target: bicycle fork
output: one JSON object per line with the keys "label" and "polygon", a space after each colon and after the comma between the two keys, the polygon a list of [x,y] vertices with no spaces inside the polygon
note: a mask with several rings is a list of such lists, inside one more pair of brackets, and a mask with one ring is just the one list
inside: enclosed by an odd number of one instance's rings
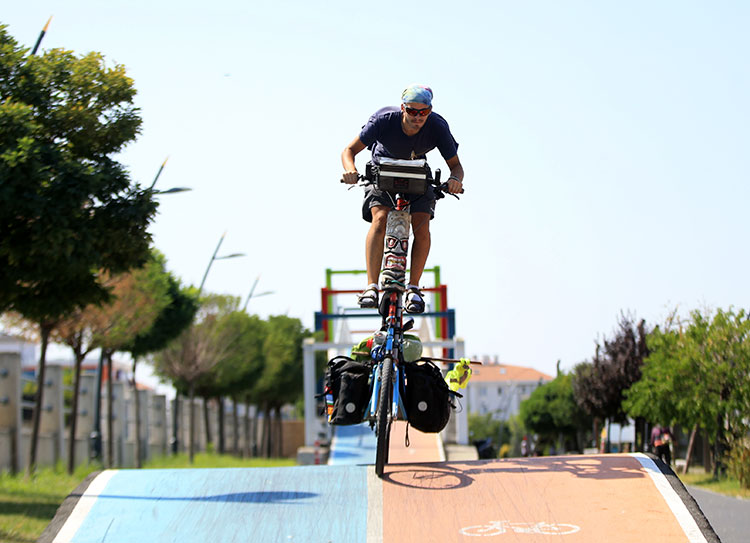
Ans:
{"label": "bicycle fork", "polygon": [[[389,363],[394,364],[394,383],[385,384],[393,387],[393,393],[389,416],[394,420],[407,420],[406,412],[400,389],[400,384],[402,380],[402,369],[391,360]],[[375,420],[377,411],[377,404],[382,383],[380,378],[382,366],[387,361],[383,360],[374,366],[372,373],[373,384],[373,389],[367,410],[369,419],[372,423]]]}

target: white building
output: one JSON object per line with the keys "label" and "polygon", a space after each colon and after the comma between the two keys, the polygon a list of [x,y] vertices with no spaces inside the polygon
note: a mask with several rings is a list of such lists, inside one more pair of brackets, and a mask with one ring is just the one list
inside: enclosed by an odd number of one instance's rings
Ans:
{"label": "white building", "polygon": [[520,412],[520,402],[529,397],[532,392],[540,385],[553,380],[553,377],[531,368],[498,363],[490,363],[486,362],[481,366],[472,368],[473,373],[466,391],[468,408],[470,413],[481,414],[493,413],[495,419],[506,420]]}
{"label": "white building", "polygon": [[17,353],[20,355],[23,368],[34,366],[38,364],[36,345],[19,337],[10,335],[0,331],[0,352],[5,353]]}

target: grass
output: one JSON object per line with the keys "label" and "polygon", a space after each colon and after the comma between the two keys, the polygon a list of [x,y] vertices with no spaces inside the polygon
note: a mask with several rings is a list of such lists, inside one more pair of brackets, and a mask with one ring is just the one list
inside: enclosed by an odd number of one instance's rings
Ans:
{"label": "grass", "polygon": [[0,541],[10,543],[31,543],[37,540],[47,526],[65,497],[90,473],[98,469],[93,466],[82,466],[69,476],[63,467],[53,468],[41,468],[31,477],[24,474],[12,475],[5,473],[0,473]]}
{"label": "grass", "polygon": [[[38,539],[55,514],[61,503],[89,474],[101,468],[95,465],[81,466],[70,476],[62,466],[55,467],[39,468],[32,477],[25,474],[13,475],[0,471],[0,543],[33,543]],[[293,459],[242,459],[231,456],[205,453],[196,454],[194,464],[189,464],[187,455],[168,456],[154,459],[145,465],[146,469],[164,468],[169,469],[192,468],[265,467],[279,467],[296,465]]]}
{"label": "grass", "polygon": [[715,480],[711,474],[704,473],[701,469],[697,472],[685,474],[679,474],[680,480],[687,485],[729,496],[750,499],[750,489],[746,489],[741,487],[738,480],[730,478]]}

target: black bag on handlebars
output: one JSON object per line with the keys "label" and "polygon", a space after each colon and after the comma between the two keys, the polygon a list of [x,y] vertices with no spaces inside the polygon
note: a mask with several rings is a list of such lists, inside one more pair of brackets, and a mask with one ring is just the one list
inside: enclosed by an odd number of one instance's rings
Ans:
{"label": "black bag on handlebars", "polygon": [[329,360],[324,381],[324,394],[327,404],[332,401],[332,409],[328,409],[328,420],[331,425],[348,425],[362,423],[369,401],[371,392],[370,387],[371,364],[366,362],[360,362],[344,356],[339,356]]}
{"label": "black bag on handlebars", "polygon": [[383,157],[378,164],[367,163],[366,177],[375,179],[378,188],[384,192],[422,195],[426,193],[431,173],[425,159],[413,160],[402,160]]}
{"label": "black bag on handlebars", "polygon": [[404,396],[405,406],[409,424],[418,430],[428,433],[440,432],[448,423],[453,405],[451,392],[439,368],[433,362],[421,360],[416,362],[403,364],[406,380]]}

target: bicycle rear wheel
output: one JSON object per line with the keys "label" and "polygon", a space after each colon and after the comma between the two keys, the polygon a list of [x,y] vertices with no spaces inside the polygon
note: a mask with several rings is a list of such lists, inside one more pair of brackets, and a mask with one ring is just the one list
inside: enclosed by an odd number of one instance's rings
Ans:
{"label": "bicycle rear wheel", "polygon": [[376,473],[378,477],[382,477],[384,471],[384,467],[388,460],[390,430],[391,424],[391,415],[390,411],[392,402],[393,388],[392,378],[393,372],[393,362],[391,358],[387,357],[382,361],[382,368],[380,388],[380,392],[378,402],[376,421],[377,446],[376,451]]}

